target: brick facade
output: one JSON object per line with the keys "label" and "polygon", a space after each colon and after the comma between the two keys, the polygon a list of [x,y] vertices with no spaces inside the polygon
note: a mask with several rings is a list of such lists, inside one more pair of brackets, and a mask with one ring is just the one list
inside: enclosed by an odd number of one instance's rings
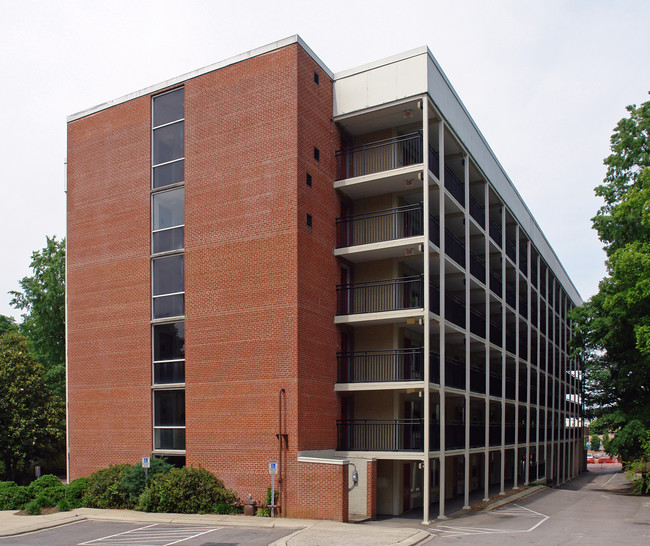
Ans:
{"label": "brick facade", "polygon": [[[280,490],[283,515],[347,520],[347,466],[296,463],[298,450],[335,448],[336,397],[334,393],[337,334],[334,324],[337,265],[333,253],[338,198],[333,188],[338,133],[332,121],[332,81],[297,43],[184,81],[185,93],[185,359],[186,462],[212,471],[243,498],[249,493],[262,502],[270,481],[267,462],[278,459],[278,391],[285,389],[284,416],[288,440],[284,450]],[[68,204],[68,279],[69,459],[71,480],[113,463],[135,462],[152,450],[150,233],[151,95],[145,95],[69,123]],[[305,184],[306,171],[313,175],[312,188]],[[313,70],[320,70],[319,85],[314,84]],[[306,226],[306,213],[312,214],[313,227]],[[313,147],[320,148],[320,162],[314,159]]]}

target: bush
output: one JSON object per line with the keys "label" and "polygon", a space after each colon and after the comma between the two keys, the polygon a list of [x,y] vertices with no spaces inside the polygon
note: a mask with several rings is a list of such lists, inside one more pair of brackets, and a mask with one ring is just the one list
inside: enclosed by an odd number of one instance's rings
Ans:
{"label": "bush", "polygon": [[41,511],[41,507],[40,506],[36,501],[37,500],[33,500],[28,503],[27,504],[24,509],[27,514],[34,515],[40,515]]}
{"label": "bush", "polygon": [[42,490],[47,489],[51,487],[62,487],[62,483],[60,479],[56,476],[51,474],[47,474],[40,477],[29,484],[29,493],[31,498],[36,498]]}
{"label": "bush", "polygon": [[68,499],[64,497],[64,498],[60,500],[57,504],[57,509],[62,512],[71,510],[74,508]]}
{"label": "bush", "polygon": [[[67,510],[78,508],[83,506],[83,499],[84,493],[88,486],[88,478],[78,478],[69,483],[65,489],[65,500],[68,506]],[[60,510],[64,510],[59,507]]]}
{"label": "bush", "polygon": [[24,506],[31,498],[27,487],[18,485],[13,482],[0,482],[0,510],[21,510]]}
{"label": "bush", "polygon": [[125,472],[130,466],[126,464],[112,465],[106,469],[102,469],[92,474],[88,479],[88,483],[83,496],[82,502],[84,506],[95,508],[132,508],[133,504],[130,498],[129,492],[125,490],[122,484]]}
{"label": "bush", "polygon": [[[145,470],[140,462],[129,467],[125,470],[122,482],[123,489],[128,493],[132,506],[135,506],[140,496],[143,492],[145,488]],[[173,467],[163,458],[156,457],[151,459],[148,471],[148,481],[151,481],[154,476],[160,473],[168,473]]]}
{"label": "bush", "polygon": [[237,500],[234,494],[225,488],[222,482],[211,473],[203,468],[184,467],[171,469],[168,473],[156,474],[140,497],[136,509],[145,511],[158,512],[187,513],[210,513],[216,510],[217,506],[222,504],[233,505]]}

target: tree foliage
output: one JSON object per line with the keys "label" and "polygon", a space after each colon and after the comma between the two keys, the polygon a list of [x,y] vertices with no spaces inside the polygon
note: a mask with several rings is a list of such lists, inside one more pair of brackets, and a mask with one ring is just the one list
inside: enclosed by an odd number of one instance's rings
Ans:
{"label": "tree foliage", "polygon": [[3,464],[5,477],[14,481],[22,470],[27,467],[32,460],[50,455],[56,451],[63,438],[64,430],[64,406],[61,400],[45,387],[41,366],[35,362],[28,348],[27,340],[19,334],[8,333],[0,336],[0,384],[2,388],[0,399],[0,460]]}
{"label": "tree foliage", "polygon": [[573,345],[576,355],[582,359],[585,371],[585,400],[594,417],[598,417],[599,432],[622,431],[621,437],[609,443],[612,451],[630,458],[640,447],[638,429],[650,428],[650,101],[638,106],[627,106],[628,116],[618,123],[611,138],[611,153],[604,161],[608,171],[603,183],[596,188],[596,194],[604,199],[604,203],[592,220],[607,256],[607,276],[599,283],[599,292],[581,308],[573,310],[571,316],[574,326]]}
{"label": "tree foliage", "polygon": [[34,357],[44,368],[46,381],[49,387],[63,398],[65,383],[65,239],[59,240],[55,237],[46,237],[46,247],[33,253],[30,265],[34,275],[25,277],[19,281],[22,291],[12,291],[11,305],[24,312],[20,332],[28,338],[31,352]]}

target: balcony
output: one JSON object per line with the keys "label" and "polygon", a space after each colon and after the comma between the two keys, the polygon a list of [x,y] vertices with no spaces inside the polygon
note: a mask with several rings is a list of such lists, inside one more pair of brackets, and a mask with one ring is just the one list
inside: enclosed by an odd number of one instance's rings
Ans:
{"label": "balcony", "polygon": [[445,318],[454,324],[462,328],[466,328],[465,315],[465,305],[463,301],[448,292],[445,299]]}
{"label": "balcony", "polygon": [[[336,151],[337,169],[337,180],[373,174],[418,164],[423,163],[423,139],[421,131],[377,141],[362,145]],[[437,177],[438,165],[437,154],[431,147],[429,151],[430,167]]]}
{"label": "balcony", "polygon": [[337,420],[337,451],[423,451],[423,440],[424,423],[422,419],[365,419],[361,420]]}
{"label": "balcony", "polygon": [[445,363],[445,378],[446,386],[464,390],[465,388],[466,365],[458,359],[446,358]]}
{"label": "balcony", "polygon": [[486,279],[486,265],[484,260],[480,257],[474,253],[470,252],[470,272],[475,278],[484,283]]}
{"label": "balcony", "polygon": [[486,319],[485,314],[477,309],[471,308],[470,311],[470,331],[474,334],[480,337],[485,339],[486,335]]}
{"label": "balcony", "polygon": [[451,233],[448,229],[445,229],[445,250],[446,254],[462,267],[465,267],[465,243]]}
{"label": "balcony", "polygon": [[445,447],[447,450],[464,449],[465,445],[465,423],[461,421],[448,420],[445,425]]}
{"label": "balcony", "polygon": [[337,353],[338,367],[338,383],[345,383],[420,381],[424,380],[424,356],[423,347],[378,351],[362,351]]}
{"label": "balcony", "polygon": [[483,228],[485,228],[485,210],[474,197],[470,195],[469,198],[469,211],[472,218]]}
{"label": "balcony", "polygon": [[[336,222],[337,230],[337,248],[343,248],[361,245],[385,242],[423,235],[423,208],[422,203],[418,203],[394,208],[338,218]],[[430,216],[429,221],[430,239],[434,244],[439,245],[439,238],[440,226],[437,218]]]}
{"label": "balcony", "polygon": [[420,275],[407,277],[347,284],[337,286],[337,314],[342,315],[400,310],[405,309],[422,308],[424,304],[423,279]]}
{"label": "balcony", "polygon": [[463,206],[465,202],[465,188],[464,184],[456,175],[446,163],[444,167],[445,177],[444,186],[457,201]]}
{"label": "balcony", "polygon": [[516,264],[516,247],[514,243],[507,238],[506,237],[505,244],[506,255]]}
{"label": "balcony", "polygon": [[502,242],[502,232],[500,227],[495,221],[490,218],[489,221],[489,234],[491,239],[501,248]]}
{"label": "balcony", "polygon": [[339,218],[336,222],[337,232],[337,248],[395,240],[408,237],[421,236],[423,232],[422,217],[422,204],[414,204],[385,210]]}
{"label": "balcony", "polygon": [[485,423],[470,423],[470,448],[483,447],[485,446]]}

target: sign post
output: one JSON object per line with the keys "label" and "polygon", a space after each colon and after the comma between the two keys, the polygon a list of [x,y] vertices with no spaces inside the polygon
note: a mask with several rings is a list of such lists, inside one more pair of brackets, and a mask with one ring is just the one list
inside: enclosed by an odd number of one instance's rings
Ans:
{"label": "sign post", "polygon": [[146,486],[148,479],[148,470],[150,467],[150,457],[144,456],[146,457],[142,457],[142,467],[144,468],[145,472],[145,486]]}
{"label": "sign post", "polygon": [[271,511],[270,513],[271,517],[274,517],[275,495],[275,476],[277,473],[277,462],[272,460],[269,464],[269,472],[271,476],[272,480],[271,489]]}

